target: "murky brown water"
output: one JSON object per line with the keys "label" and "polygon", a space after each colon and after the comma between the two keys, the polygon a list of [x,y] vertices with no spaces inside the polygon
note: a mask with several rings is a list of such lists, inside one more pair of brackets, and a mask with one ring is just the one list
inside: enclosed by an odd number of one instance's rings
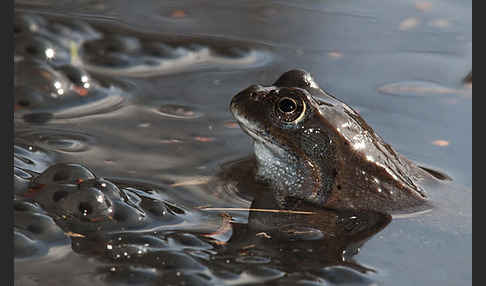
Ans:
{"label": "murky brown water", "polygon": [[[163,1],[126,2],[107,1],[16,1],[15,28],[15,280],[17,285],[113,285],[155,284],[188,285],[245,285],[250,284],[295,285],[471,285],[472,229],[471,121],[472,83],[462,82],[472,69],[472,1],[396,1],[388,3],[359,1]],[[254,83],[270,84],[284,71],[295,68],[307,69],[322,87],[358,110],[368,123],[399,151],[420,164],[447,173],[454,181],[430,193],[435,206],[430,212],[409,217],[393,217],[376,213],[353,213],[312,210],[316,215],[248,212],[240,208],[272,208],[268,198],[251,199],[238,191],[230,178],[246,176],[246,161],[238,161],[252,153],[251,140],[235,124],[227,107],[233,94]],[[30,182],[49,166],[68,162],[76,165],[59,165]],[[255,188],[246,180],[239,188]]]}

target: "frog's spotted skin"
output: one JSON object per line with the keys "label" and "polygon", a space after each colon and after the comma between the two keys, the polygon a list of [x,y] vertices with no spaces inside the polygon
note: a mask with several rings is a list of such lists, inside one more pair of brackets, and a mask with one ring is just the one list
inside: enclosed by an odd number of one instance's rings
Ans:
{"label": "frog's spotted skin", "polygon": [[274,196],[282,207],[289,198],[301,199],[323,207],[339,209],[364,209],[380,211],[400,211],[426,205],[427,196],[420,185],[421,180],[435,180],[430,174],[399,154],[379,136],[374,131],[352,108],[322,90],[307,72],[300,70],[292,70],[285,73],[271,86],[252,85],[233,97],[230,108],[243,130],[255,140],[255,152],[259,177],[271,183],[274,188]]}

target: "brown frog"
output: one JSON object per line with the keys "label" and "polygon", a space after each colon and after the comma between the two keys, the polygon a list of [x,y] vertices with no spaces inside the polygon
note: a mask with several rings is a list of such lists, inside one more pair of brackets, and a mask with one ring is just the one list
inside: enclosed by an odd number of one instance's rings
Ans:
{"label": "brown frog", "polygon": [[429,206],[428,197],[423,188],[421,182],[434,182],[439,175],[418,166],[398,153],[378,135],[374,131],[357,112],[344,103],[321,89],[308,72],[301,70],[292,70],[285,73],[271,86],[252,85],[234,96],[230,105],[231,111],[243,130],[254,139],[254,150],[256,161],[256,179],[272,185],[273,195],[280,207],[285,207],[290,202],[303,201],[327,208],[383,211],[387,212],[422,209]]}

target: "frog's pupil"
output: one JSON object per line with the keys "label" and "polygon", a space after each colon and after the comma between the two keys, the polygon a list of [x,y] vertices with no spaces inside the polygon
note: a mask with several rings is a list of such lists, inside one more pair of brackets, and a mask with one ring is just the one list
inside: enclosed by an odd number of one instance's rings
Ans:
{"label": "frog's pupil", "polygon": [[282,99],[279,103],[279,107],[282,112],[287,113],[293,112],[296,108],[297,107],[295,101],[291,100],[292,99],[284,98],[286,99]]}

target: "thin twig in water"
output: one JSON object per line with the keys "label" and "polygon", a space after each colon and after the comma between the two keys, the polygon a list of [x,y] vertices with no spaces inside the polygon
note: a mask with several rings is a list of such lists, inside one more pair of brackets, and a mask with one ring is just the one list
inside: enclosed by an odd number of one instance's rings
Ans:
{"label": "thin twig in water", "polygon": [[279,213],[300,214],[305,214],[307,215],[316,214],[315,212],[305,211],[284,210],[272,209],[264,209],[244,208],[202,208],[199,210],[208,211],[247,211],[260,212]]}
{"label": "thin twig in water", "polygon": [[72,237],[78,237],[83,238],[86,236],[78,233],[70,232],[65,232],[66,235]]}
{"label": "thin twig in water", "polygon": [[169,186],[174,187],[187,186],[198,185],[206,184],[209,182],[210,178],[208,177],[202,177],[200,178],[192,179],[174,183]]}

